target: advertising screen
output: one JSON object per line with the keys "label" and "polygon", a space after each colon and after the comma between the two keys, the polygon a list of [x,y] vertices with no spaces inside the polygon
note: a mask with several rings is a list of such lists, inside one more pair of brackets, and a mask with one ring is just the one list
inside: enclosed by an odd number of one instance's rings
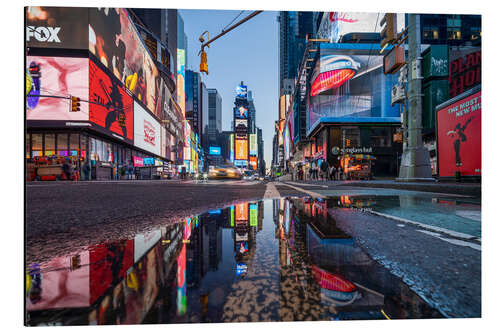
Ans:
{"label": "advertising screen", "polygon": [[248,158],[248,140],[245,140],[235,139],[235,159],[238,160],[247,160]]}
{"label": "advertising screen", "polygon": [[248,108],[244,106],[236,106],[234,112],[235,112],[234,117],[236,119],[248,119]]}
{"label": "advertising screen", "polygon": [[[85,58],[55,57],[29,56],[26,59],[26,85],[27,101],[26,116],[27,120],[89,120],[88,112],[89,104],[84,102],[80,102],[80,111],[76,112],[70,112],[71,104],[70,95],[77,97],[83,100],[88,100],[89,92],[88,78],[89,76],[89,61]],[[69,98],[43,97],[38,95],[56,96]]]}
{"label": "advertising screen", "polygon": [[252,169],[253,170],[257,170],[257,157],[255,156],[250,156],[249,159],[249,164]]}
{"label": "advertising screen", "polygon": [[240,85],[236,87],[236,96],[239,98],[247,98],[247,86],[245,85]]}
{"label": "advertising screen", "polygon": [[235,119],[235,132],[236,138],[247,138],[248,132],[248,120],[246,119]]}
{"label": "advertising screen", "polygon": [[440,177],[454,177],[456,171],[465,176],[481,176],[481,92],[478,92],[462,99],[446,107],[437,110],[437,129],[438,151],[438,172]]}
{"label": "advertising screen", "polygon": [[186,109],[185,102],[185,95],[186,97],[185,90],[185,49],[177,49],[177,102],[180,107],[182,111],[183,116],[185,116]]}
{"label": "advertising screen", "polygon": [[160,136],[161,140],[160,151],[160,156],[165,157],[163,158],[167,157],[166,152],[168,147],[170,146],[169,141],[170,135],[167,136],[167,132],[165,128],[166,127],[160,126]]}
{"label": "advertising screen", "polygon": [[160,137],[161,133],[160,126],[159,122],[155,119],[138,103],[134,101],[134,145],[150,152],[157,155],[160,155],[161,149],[161,139]]}
{"label": "advertising screen", "polygon": [[122,87],[116,79],[109,76],[94,63],[89,60],[89,100],[93,103],[89,103],[89,120],[104,129],[118,135],[131,142],[133,141],[134,120],[133,99]]}
{"label": "advertising screen", "polygon": [[211,146],[210,148],[209,146],[209,154],[211,155],[215,155],[220,156],[221,154],[221,147],[215,147]]}
{"label": "advertising screen", "polygon": [[249,137],[249,146],[250,144],[249,150],[249,154],[252,156],[257,156],[258,154],[257,139],[257,135],[255,134],[250,134]]}
{"label": "advertising screen", "polygon": [[246,160],[234,160],[234,165],[237,166],[242,167],[246,167],[248,165],[248,161]]}
{"label": "advertising screen", "polygon": [[383,55],[379,54],[379,44],[322,44],[320,46],[320,57],[316,64],[311,80],[311,86],[309,102],[309,130],[320,122],[400,122],[400,113],[398,104],[391,108],[391,93],[393,85],[397,82],[397,75],[383,75]]}
{"label": "advertising screen", "polygon": [[49,7],[31,6],[26,8],[26,47],[33,47],[61,48],[70,49],[87,49],[89,32],[88,23],[88,8],[66,7]]}
{"label": "advertising screen", "polygon": [[234,134],[230,134],[229,138],[230,142],[229,141],[230,150],[229,155],[230,153],[229,159],[232,164],[234,161]]}
{"label": "advertising screen", "polygon": [[161,80],[154,61],[129,17],[126,9],[120,8],[89,8],[88,46],[91,53],[106,67],[141,101],[146,105],[149,110],[159,116],[161,109],[161,98],[160,94]]}

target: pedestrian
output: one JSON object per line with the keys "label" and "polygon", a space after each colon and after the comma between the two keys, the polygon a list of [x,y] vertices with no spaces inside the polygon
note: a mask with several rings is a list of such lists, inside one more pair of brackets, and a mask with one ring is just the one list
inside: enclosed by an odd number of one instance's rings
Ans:
{"label": "pedestrian", "polygon": [[324,162],[323,160],[320,166],[321,174],[321,179],[325,181],[329,178],[327,177],[328,173],[328,169],[329,169],[327,161],[325,160]]}
{"label": "pedestrian", "polygon": [[330,175],[330,179],[334,181],[336,180],[336,169],[334,165],[333,164],[330,168],[330,172],[329,170]]}

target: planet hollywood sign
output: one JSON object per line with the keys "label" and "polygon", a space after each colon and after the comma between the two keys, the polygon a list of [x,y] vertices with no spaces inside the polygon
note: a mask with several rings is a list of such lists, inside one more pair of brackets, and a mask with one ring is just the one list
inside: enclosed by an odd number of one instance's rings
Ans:
{"label": "planet hollywood sign", "polygon": [[471,53],[471,49],[461,50],[450,50],[450,66],[448,82],[449,80],[449,96],[452,98],[460,94],[481,83],[481,50],[478,48],[473,48]]}

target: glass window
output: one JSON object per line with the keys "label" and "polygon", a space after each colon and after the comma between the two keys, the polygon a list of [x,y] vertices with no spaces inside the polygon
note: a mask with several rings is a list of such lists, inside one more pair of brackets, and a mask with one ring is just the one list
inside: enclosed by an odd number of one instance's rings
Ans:
{"label": "glass window", "polygon": [[50,156],[55,155],[55,134],[45,134],[44,137],[44,145],[45,143],[44,150],[45,148],[44,155],[46,156]]}
{"label": "glass window", "polygon": [[80,137],[81,157],[84,159],[88,158],[87,157],[87,146],[88,136],[85,134],[81,134]]}
{"label": "glass window", "polygon": [[471,27],[471,40],[473,40],[477,39],[481,37],[481,29],[478,27]]}
{"label": "glass window", "polygon": [[425,27],[423,31],[423,38],[426,39],[437,39],[439,38],[438,29],[437,27]]}
{"label": "glass window", "polygon": [[37,156],[41,156],[43,155],[42,150],[42,134],[33,134],[31,135],[32,139],[32,155],[33,157]]}
{"label": "glass window", "polygon": [[30,133],[26,133],[26,139],[25,154],[26,158],[30,158],[31,156],[31,151],[30,140],[31,136]]}
{"label": "glass window", "polygon": [[448,39],[453,40],[457,40],[461,39],[461,33],[460,28],[450,28],[449,26],[448,31]]}
{"label": "glass window", "polygon": [[357,128],[343,128],[342,131],[344,147],[348,148],[349,147],[360,147],[360,129],[356,127]]}
{"label": "glass window", "polygon": [[68,145],[68,134],[64,133],[65,134],[57,134],[57,155],[60,156],[69,156]]}
{"label": "glass window", "polygon": [[391,145],[391,130],[388,128],[372,128],[370,129],[371,133],[371,137],[370,139],[372,147],[390,147]]}
{"label": "glass window", "polygon": [[72,134],[68,135],[70,136],[69,146],[70,154],[72,156],[79,156],[79,149],[80,151],[79,144],[79,134]]}
{"label": "glass window", "polygon": [[90,141],[90,148],[89,146],[91,160],[95,161],[99,160],[98,151],[98,143],[99,143],[97,139],[91,137],[89,143]]}

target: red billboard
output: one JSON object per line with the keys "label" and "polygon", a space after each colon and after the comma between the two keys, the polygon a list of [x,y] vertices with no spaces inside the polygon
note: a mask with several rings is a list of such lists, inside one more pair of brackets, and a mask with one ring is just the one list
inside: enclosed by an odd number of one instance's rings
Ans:
{"label": "red billboard", "polygon": [[481,176],[481,92],[479,92],[468,96],[452,104],[437,110],[436,114],[437,120],[438,160],[438,173],[440,177],[455,177],[455,172],[459,172],[463,176]]}
{"label": "red billboard", "polygon": [[133,101],[132,97],[130,96],[116,79],[109,76],[93,62],[89,60],[89,120],[104,129],[120,136],[132,143],[133,139],[134,122]]}

